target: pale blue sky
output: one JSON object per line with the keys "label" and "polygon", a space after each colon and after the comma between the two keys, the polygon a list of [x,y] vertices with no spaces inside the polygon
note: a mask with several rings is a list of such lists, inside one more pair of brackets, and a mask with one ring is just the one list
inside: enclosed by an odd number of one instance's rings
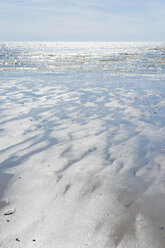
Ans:
{"label": "pale blue sky", "polygon": [[165,37],[165,0],[83,0],[4,0],[0,0],[0,40],[3,41],[164,41]]}

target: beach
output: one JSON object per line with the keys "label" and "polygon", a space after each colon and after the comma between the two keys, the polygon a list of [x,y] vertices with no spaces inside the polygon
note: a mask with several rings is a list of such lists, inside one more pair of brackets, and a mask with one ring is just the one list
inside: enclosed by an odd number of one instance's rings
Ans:
{"label": "beach", "polygon": [[165,215],[164,211],[165,201],[165,43],[159,43],[36,43],[24,43],[0,42],[0,190],[0,248],[30,248],[34,247],[41,248],[130,248],[165,248]]}

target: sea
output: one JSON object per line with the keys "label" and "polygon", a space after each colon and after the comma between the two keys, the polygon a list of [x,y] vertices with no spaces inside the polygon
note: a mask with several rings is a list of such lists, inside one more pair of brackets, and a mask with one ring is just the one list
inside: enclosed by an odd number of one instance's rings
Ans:
{"label": "sea", "polygon": [[88,42],[16,42],[0,42],[0,67],[1,73],[23,72],[24,73],[63,73],[67,72],[82,73],[101,73],[107,75],[135,75],[163,76],[165,69],[165,43],[141,42],[142,43],[130,42]]}

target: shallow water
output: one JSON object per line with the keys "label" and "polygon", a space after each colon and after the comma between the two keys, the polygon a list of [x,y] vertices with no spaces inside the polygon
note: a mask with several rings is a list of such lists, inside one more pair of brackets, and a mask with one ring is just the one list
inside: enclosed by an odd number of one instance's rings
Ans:
{"label": "shallow water", "polygon": [[31,72],[33,71],[38,72],[51,72],[68,71],[68,70],[89,72],[94,71],[94,73],[99,72],[111,74],[123,74],[127,73],[134,74],[160,74],[164,73],[165,67],[165,43],[87,43],[47,43],[42,42],[42,43],[37,42],[31,43],[17,42],[1,43],[0,44],[0,67],[1,71],[19,71],[21,70]]}
{"label": "shallow water", "polygon": [[[22,247],[65,248],[106,248],[117,247],[165,248],[165,217],[164,213],[165,197],[165,49],[165,43],[12,43],[0,42],[0,49],[0,160],[1,164],[0,169],[0,247],[5,248],[14,248],[19,246],[18,238]],[[14,209],[14,213],[7,217],[3,214],[10,209]]]}

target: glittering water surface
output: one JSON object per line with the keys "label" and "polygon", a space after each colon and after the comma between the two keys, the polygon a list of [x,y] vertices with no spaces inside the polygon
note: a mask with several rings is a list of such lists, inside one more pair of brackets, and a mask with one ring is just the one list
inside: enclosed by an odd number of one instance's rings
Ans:
{"label": "glittering water surface", "polygon": [[99,71],[106,72],[110,74],[128,73],[135,74],[137,73],[144,74],[150,73],[155,74],[160,74],[165,72],[165,43],[87,43],[70,43],[31,42],[0,42],[0,71],[7,71],[19,70],[30,71],[54,72],[70,70],[83,71]]}

